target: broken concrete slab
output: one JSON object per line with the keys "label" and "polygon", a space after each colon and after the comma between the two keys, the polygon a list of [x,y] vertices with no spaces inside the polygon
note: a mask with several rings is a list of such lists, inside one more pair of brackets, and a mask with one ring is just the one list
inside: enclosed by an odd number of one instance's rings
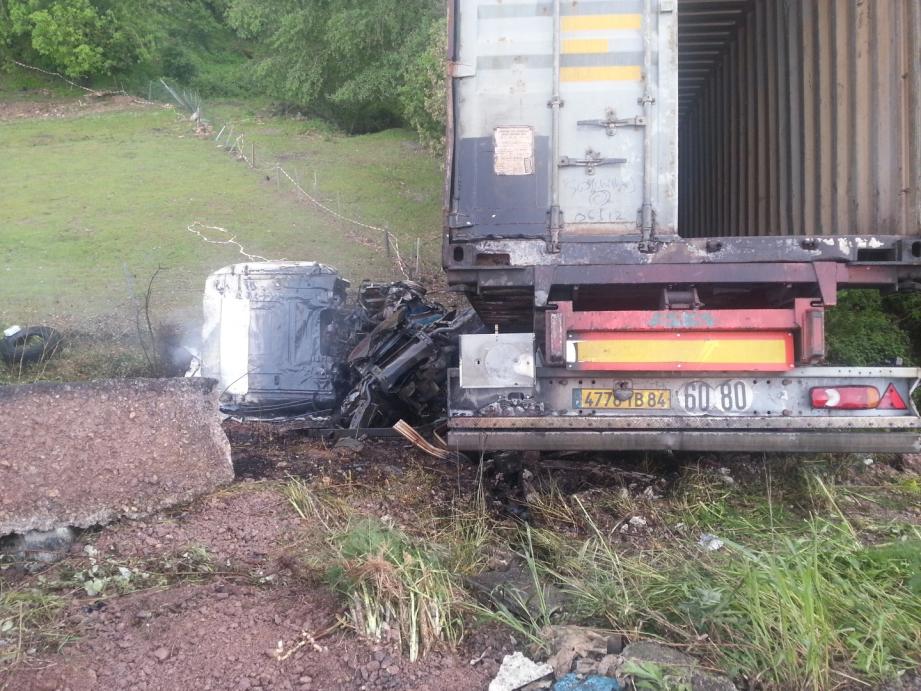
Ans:
{"label": "broken concrete slab", "polygon": [[44,383],[0,388],[0,535],[54,530],[64,526],[85,527],[106,523],[121,517],[138,518],[176,504],[186,502],[234,479],[229,443],[219,423],[217,382],[207,379],[136,379],[65,384]]}
{"label": "broken concrete slab", "polygon": [[535,662],[518,651],[504,656],[501,666],[496,676],[490,683],[488,689],[490,691],[515,691],[529,684],[552,674],[553,670],[548,664]]}

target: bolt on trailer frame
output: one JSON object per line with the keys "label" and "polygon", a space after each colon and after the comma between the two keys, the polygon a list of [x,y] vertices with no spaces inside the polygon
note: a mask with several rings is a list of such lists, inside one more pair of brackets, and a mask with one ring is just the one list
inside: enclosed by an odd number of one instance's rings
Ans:
{"label": "bolt on trailer frame", "polygon": [[836,305],[839,288],[915,289],[921,274],[921,237],[876,235],[684,238],[677,235],[677,105],[676,3],[669,0],[550,2],[482,0],[450,3],[451,59],[444,263],[449,284],[465,293],[493,334],[462,337],[460,366],[449,374],[449,443],[461,449],[657,449],[733,451],[921,451],[921,418],[911,401],[921,370],[904,367],[853,368],[825,367],[824,308]]}

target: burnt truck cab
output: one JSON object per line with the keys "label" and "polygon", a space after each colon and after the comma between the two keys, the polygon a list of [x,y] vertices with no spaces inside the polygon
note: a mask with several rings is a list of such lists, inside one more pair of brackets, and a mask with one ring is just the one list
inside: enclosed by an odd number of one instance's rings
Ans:
{"label": "burnt truck cab", "polygon": [[[921,452],[921,420],[912,400],[921,370],[909,367],[826,367],[825,314],[843,288],[916,289],[921,278],[921,212],[896,194],[900,223],[874,221],[887,215],[877,193],[877,216],[835,224],[835,230],[860,234],[827,234],[823,215],[798,209],[819,202],[806,198],[801,162],[811,157],[806,129],[798,134],[796,153],[739,95],[731,98],[733,84],[744,82],[747,55],[771,55],[746,46],[768,21],[776,39],[787,22],[804,22],[797,8],[778,9],[780,2],[720,2],[721,12],[738,6],[736,24],[727,28],[720,60],[704,68],[680,37],[699,35],[712,3],[685,0],[475,1],[449,2],[450,106],[443,261],[449,284],[466,295],[492,333],[461,336],[460,365],[449,374],[449,445],[465,450],[667,449],[704,451]],[[715,98],[726,95],[725,129],[679,142],[679,121],[705,116],[695,98]],[[906,156],[908,199],[918,202],[916,150],[894,143]],[[750,137],[761,158],[745,167],[744,180],[733,179],[731,158],[745,152]],[[736,74],[711,96],[687,75]],[[786,101],[787,134],[793,138],[794,121],[807,122],[803,98]],[[719,175],[704,165],[698,141],[719,153]],[[760,209],[771,195],[781,196],[777,225]],[[803,37],[802,26],[789,39],[783,63],[793,74],[796,36]],[[906,139],[917,142],[918,110],[910,112]],[[723,204],[720,185],[725,186],[725,218],[705,203]],[[732,133],[745,118],[748,107],[754,120],[740,133]],[[707,197],[693,187],[695,179],[712,187]],[[681,237],[683,218],[698,237]],[[708,217],[719,230],[704,238]],[[773,76],[772,93],[785,86]],[[775,157],[766,145],[785,150]]]}

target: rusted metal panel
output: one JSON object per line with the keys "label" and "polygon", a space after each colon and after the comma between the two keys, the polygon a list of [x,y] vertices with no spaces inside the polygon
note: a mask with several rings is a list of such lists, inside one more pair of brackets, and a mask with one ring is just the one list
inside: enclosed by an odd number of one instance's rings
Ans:
{"label": "rusted metal panel", "polygon": [[[921,0],[766,0],[709,2],[679,1],[680,184],[679,231],[685,237],[757,235],[921,235],[921,60]],[[708,41],[698,38],[705,27],[711,30]]]}

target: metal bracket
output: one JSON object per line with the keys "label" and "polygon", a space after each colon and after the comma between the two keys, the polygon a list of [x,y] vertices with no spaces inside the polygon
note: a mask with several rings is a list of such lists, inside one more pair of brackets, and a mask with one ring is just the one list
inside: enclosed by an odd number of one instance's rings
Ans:
{"label": "metal bracket", "polygon": [[616,114],[613,108],[608,108],[605,112],[605,120],[600,120],[596,119],[592,120],[581,120],[577,122],[578,126],[596,127],[605,128],[607,136],[615,136],[618,127],[627,127],[640,128],[646,126],[646,121],[644,117],[639,116],[621,119],[617,118]]}
{"label": "metal bracket", "polygon": [[586,167],[586,175],[594,175],[595,169],[600,166],[615,165],[625,164],[627,160],[623,158],[605,158],[599,153],[590,148],[586,152],[584,159],[576,159],[565,156],[561,157],[559,164],[560,167]]}

